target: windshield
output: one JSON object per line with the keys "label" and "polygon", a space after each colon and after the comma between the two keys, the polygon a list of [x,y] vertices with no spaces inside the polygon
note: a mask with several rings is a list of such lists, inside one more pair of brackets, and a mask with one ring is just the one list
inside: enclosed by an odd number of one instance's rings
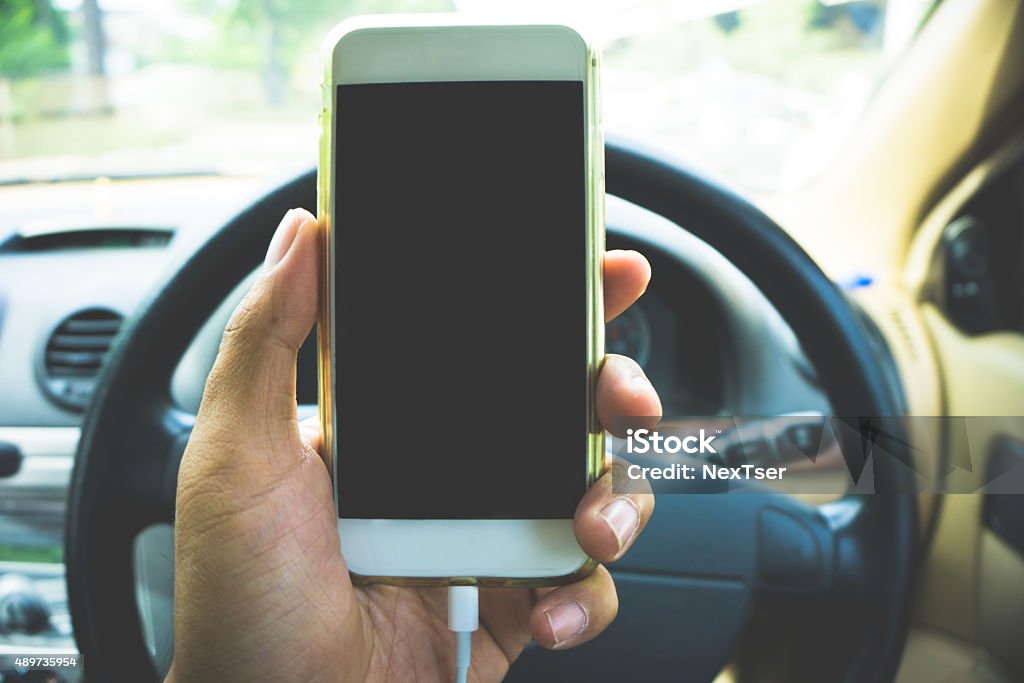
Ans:
{"label": "windshield", "polygon": [[332,24],[349,15],[368,12],[467,11],[493,19],[505,14],[565,17],[602,48],[605,119],[608,131],[654,146],[750,192],[763,195],[796,188],[826,166],[857,121],[877,82],[911,39],[931,4],[930,0],[771,0],[310,0],[306,2],[222,0],[53,0],[5,0],[0,6],[0,183],[211,173],[268,180],[313,165],[315,158],[320,42]]}

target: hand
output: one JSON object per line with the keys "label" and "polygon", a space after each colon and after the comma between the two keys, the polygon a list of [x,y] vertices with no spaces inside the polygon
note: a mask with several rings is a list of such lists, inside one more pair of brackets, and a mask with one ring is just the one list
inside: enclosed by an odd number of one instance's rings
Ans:
{"label": "hand", "polygon": [[[176,656],[167,681],[188,682],[453,680],[454,637],[447,629],[445,588],[353,587],[339,546],[331,478],[318,452],[320,437],[318,424],[297,422],[295,388],[297,350],[315,323],[318,307],[319,240],[314,216],[295,209],[285,216],[271,243],[262,273],[234,314],[226,330],[179,473],[177,495],[174,620]],[[471,681],[499,681],[532,637],[544,648],[567,649],[593,639],[607,627],[617,612],[616,590],[609,572],[602,565],[581,581],[554,589],[483,589],[480,594],[480,630],[473,634]],[[643,528],[653,509],[653,495],[613,494],[608,473],[583,496],[575,515],[575,532],[582,549],[602,563],[622,557]],[[638,365],[627,357],[607,356],[597,387],[597,409],[604,425],[614,416],[660,416],[660,399]],[[636,252],[608,251],[604,265],[606,316],[610,320],[630,306],[645,291],[651,273],[647,260]]]}

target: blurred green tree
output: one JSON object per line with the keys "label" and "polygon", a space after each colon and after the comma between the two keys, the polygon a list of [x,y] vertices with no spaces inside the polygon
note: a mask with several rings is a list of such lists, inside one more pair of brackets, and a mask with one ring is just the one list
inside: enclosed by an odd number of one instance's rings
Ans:
{"label": "blurred green tree", "polygon": [[63,13],[53,7],[48,0],[0,0],[0,78],[15,79],[68,68],[70,61],[68,48],[71,36]]}
{"label": "blurred green tree", "polygon": [[[263,69],[263,79],[269,101],[279,105],[285,98],[286,73],[301,52],[308,52],[311,44],[318,45],[325,33],[326,27],[352,15],[377,12],[423,12],[452,10],[452,0],[304,0],[297,2],[286,0],[218,0],[212,17],[224,26],[224,35],[230,37],[223,45],[233,53],[226,61],[249,66],[253,59],[258,59]],[[209,14],[209,2],[194,5],[205,14]]]}

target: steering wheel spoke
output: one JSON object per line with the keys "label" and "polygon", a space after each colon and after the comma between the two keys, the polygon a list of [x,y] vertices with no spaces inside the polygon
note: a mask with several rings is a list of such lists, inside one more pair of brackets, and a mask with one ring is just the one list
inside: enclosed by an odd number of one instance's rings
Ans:
{"label": "steering wheel spoke", "polygon": [[832,527],[818,509],[781,495],[768,497],[757,513],[757,540],[758,548],[755,569],[756,584],[761,591],[790,594],[826,594],[835,590],[835,558],[836,536]]}
{"label": "steering wheel spoke", "polygon": [[820,507],[805,504],[787,495],[767,492],[732,494],[691,494],[659,495],[654,515],[628,555],[612,566],[619,571],[728,582],[741,582],[756,594],[812,595],[840,597],[863,592],[867,587],[866,570],[872,561],[861,542],[864,508],[860,501],[848,499]]}

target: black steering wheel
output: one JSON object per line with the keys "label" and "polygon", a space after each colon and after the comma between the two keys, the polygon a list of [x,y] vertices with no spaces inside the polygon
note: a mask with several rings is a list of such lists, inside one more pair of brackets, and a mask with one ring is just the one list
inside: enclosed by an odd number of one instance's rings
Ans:
{"label": "black steering wheel", "polygon": [[[572,652],[548,653],[528,649],[510,675],[523,680],[711,680],[727,662],[755,606],[774,602],[804,610],[816,620],[792,648],[793,657],[807,657],[817,669],[786,678],[887,683],[893,679],[905,641],[917,528],[916,497],[898,492],[911,490],[912,471],[894,458],[874,461],[876,495],[849,495],[830,505],[816,508],[782,495],[679,495],[659,497],[657,512],[627,558],[614,565],[621,598],[620,616],[604,636]],[[159,678],[144,640],[136,598],[132,543],[151,523],[173,523],[176,472],[195,417],[176,406],[170,392],[172,373],[202,326],[229,294],[261,261],[278,217],[293,206],[315,206],[315,173],[309,172],[275,190],[233,218],[195,251],[160,291],[143,304],[121,334],[85,420],[73,472],[68,510],[66,549],[69,605],[88,680],[122,683],[151,683]],[[746,200],[654,154],[609,143],[606,154],[607,191],[681,225],[714,248],[751,279],[791,327],[815,370],[836,415],[898,416],[900,409],[859,315],[807,255],[780,227]],[[667,586],[658,598],[633,590],[640,576],[653,577]],[[655,618],[671,618],[672,629],[652,631],[647,627]]]}

